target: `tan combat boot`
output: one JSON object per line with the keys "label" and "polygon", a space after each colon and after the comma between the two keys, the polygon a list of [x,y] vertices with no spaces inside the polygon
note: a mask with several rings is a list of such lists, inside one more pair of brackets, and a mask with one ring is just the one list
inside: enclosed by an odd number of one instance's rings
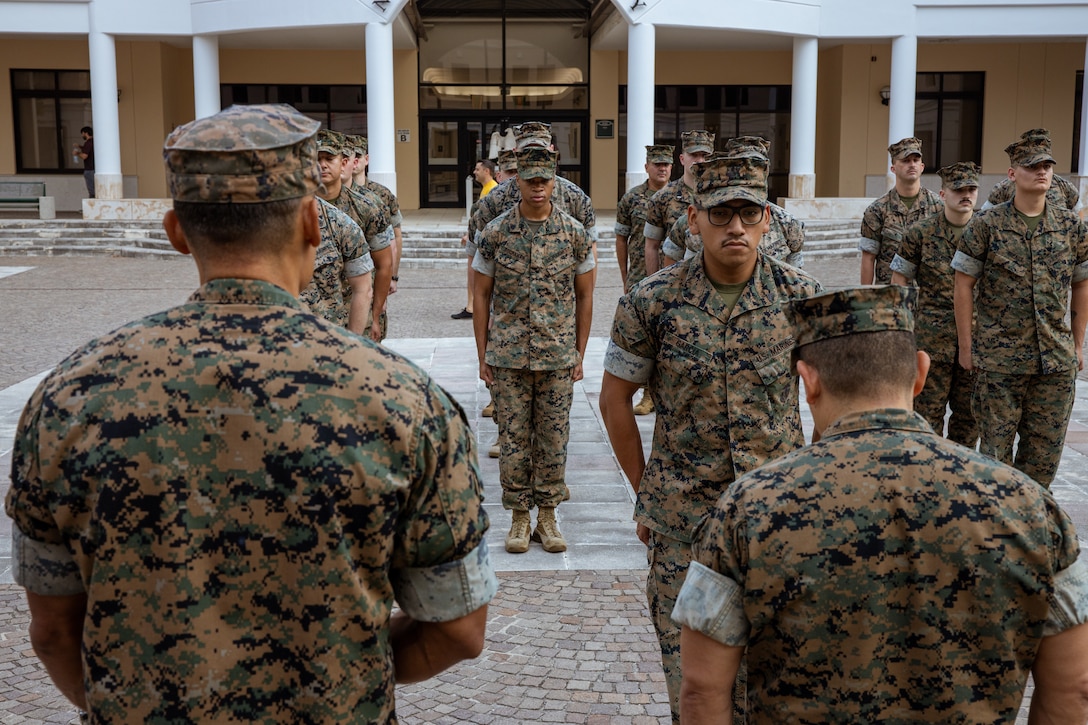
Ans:
{"label": "tan combat boot", "polygon": [[493,417],[494,409],[494,401],[492,400],[482,409],[481,414],[482,417]]}
{"label": "tan combat boot", "polygon": [[635,415],[647,415],[654,412],[655,408],[651,397],[645,390],[639,403],[635,405],[633,411]]}
{"label": "tan combat boot", "polygon": [[546,552],[553,553],[564,552],[568,547],[555,519],[555,507],[540,507],[538,511],[537,524],[532,536],[532,540],[541,542],[543,548]]}
{"label": "tan combat boot", "polygon": [[530,538],[531,520],[529,511],[525,510],[513,510],[511,528],[505,542],[505,547],[508,552],[513,553],[524,553],[528,551]]}

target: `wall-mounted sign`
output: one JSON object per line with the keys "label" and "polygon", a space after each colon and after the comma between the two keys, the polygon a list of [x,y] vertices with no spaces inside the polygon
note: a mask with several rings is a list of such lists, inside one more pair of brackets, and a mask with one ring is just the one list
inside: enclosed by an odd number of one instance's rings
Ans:
{"label": "wall-mounted sign", "polygon": [[397,141],[402,143],[406,143],[410,142],[411,133],[409,129],[400,129],[396,131],[397,137]]}
{"label": "wall-mounted sign", "polygon": [[615,124],[614,120],[597,120],[595,123],[595,137],[598,139],[610,139],[614,138],[614,128]]}

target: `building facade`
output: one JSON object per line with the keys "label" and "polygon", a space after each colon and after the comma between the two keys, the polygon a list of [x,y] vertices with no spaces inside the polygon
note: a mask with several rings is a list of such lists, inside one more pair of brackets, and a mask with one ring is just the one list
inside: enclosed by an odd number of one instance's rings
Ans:
{"label": "building facade", "polygon": [[[771,195],[789,200],[801,216],[848,216],[887,187],[887,143],[912,134],[923,140],[928,171],[961,159],[980,163],[985,184],[1004,177],[1008,164],[1002,149],[1025,128],[1050,128],[1060,175],[1087,174],[1083,84],[1088,28],[1088,2],[1013,0],[884,0],[878,4],[861,0],[317,0],[308,4],[271,0],[0,0],[0,180],[45,181],[60,210],[82,210],[89,216],[136,215],[166,195],[160,148],[171,128],[234,103],[287,102],[333,128],[369,136],[371,176],[397,190],[403,208],[464,207],[470,168],[511,125],[530,119],[552,123],[563,173],[587,190],[598,208],[612,208],[623,191],[642,180],[643,145],[676,142],[683,129],[707,128],[721,141],[736,135],[758,134],[772,141]],[[97,200],[83,200],[82,163],[70,153],[83,125],[94,127]]]}

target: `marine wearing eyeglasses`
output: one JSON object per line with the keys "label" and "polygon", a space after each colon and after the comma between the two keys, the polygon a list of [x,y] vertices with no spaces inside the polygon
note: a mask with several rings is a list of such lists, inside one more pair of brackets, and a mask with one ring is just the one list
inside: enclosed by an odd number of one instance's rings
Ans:
{"label": "marine wearing eyeglasses", "polygon": [[[621,299],[615,316],[600,397],[601,411],[616,455],[636,494],[637,536],[650,547],[651,568],[647,582],[647,596],[660,643],[674,722],[679,718],[679,630],[669,616],[689,563],[692,530],[736,477],[803,445],[798,405],[798,385],[788,362],[793,340],[782,307],[787,300],[815,293],[820,287],[814,278],[765,254],[759,246],[769,226],[766,180],[769,163],[764,155],[740,153],[693,164],[693,201],[686,211],[693,232],[701,234],[704,245],[699,253],[644,280]],[[658,411],[650,459],[644,459],[631,397],[645,383]]]}

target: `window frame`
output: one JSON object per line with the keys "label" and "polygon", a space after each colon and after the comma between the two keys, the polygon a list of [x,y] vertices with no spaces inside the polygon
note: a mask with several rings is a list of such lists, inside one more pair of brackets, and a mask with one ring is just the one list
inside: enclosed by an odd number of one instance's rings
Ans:
{"label": "window frame", "polygon": [[[62,123],[61,100],[85,99],[89,116],[91,108],[90,73],[89,69],[68,68],[9,68],[9,79],[11,91],[16,169],[16,174],[55,175],[82,175],[84,171],[82,163],[74,167],[67,166],[66,161],[70,153],[64,138],[64,127]],[[23,132],[20,116],[20,102],[26,100],[52,99],[57,125],[55,130],[58,167],[36,167],[26,165],[23,156],[22,136]],[[22,89],[17,87],[16,75],[21,73],[52,73],[54,77],[53,89]],[[61,73],[87,73],[87,90],[62,90],[60,80]]]}
{"label": "window frame", "polygon": [[[916,91],[914,126],[916,135],[919,127],[919,101],[930,100],[937,102],[937,117],[934,138],[934,147],[932,156],[923,152],[923,159],[931,159],[936,169],[960,161],[971,161],[982,166],[983,136],[985,113],[985,95],[986,71],[927,71],[916,73],[917,78],[926,75],[939,77],[938,91]],[[976,141],[972,155],[961,154],[965,158],[958,158],[942,163],[942,148],[944,137],[944,119],[945,109],[944,102],[951,100],[972,100],[977,102],[978,113],[974,136]],[[958,90],[960,91],[945,90],[946,78],[951,76],[977,76],[979,80],[977,91]],[[963,135],[961,130],[961,149]]]}

